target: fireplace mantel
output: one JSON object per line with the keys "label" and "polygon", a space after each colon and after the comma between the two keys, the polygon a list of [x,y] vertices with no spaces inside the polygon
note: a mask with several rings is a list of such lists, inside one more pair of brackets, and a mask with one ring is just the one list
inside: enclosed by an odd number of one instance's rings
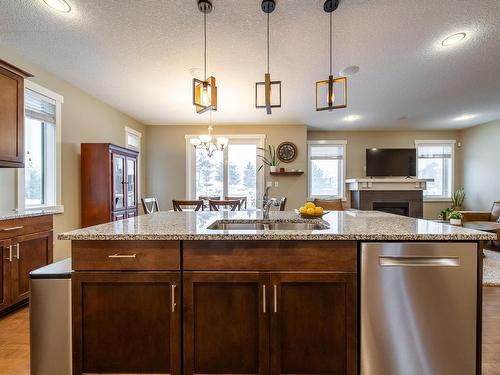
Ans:
{"label": "fireplace mantel", "polygon": [[401,178],[355,178],[351,179],[347,179],[346,182],[348,190],[353,191],[403,191],[422,191],[426,189],[428,181],[432,183],[433,179],[402,178]]}

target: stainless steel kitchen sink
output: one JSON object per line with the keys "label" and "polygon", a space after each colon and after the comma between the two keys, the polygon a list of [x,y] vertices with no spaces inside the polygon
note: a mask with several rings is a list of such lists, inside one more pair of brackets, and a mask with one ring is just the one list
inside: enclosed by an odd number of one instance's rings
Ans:
{"label": "stainless steel kitchen sink", "polygon": [[279,222],[273,221],[265,222],[261,221],[243,222],[217,221],[207,227],[207,229],[216,230],[289,230],[304,231],[329,229],[328,225],[317,222]]}

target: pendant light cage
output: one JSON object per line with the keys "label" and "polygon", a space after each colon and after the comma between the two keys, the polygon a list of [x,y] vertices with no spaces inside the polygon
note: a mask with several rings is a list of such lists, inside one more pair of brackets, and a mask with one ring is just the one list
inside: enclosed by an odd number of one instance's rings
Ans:
{"label": "pendant light cage", "polygon": [[267,114],[272,114],[272,108],[277,108],[281,107],[281,81],[272,81],[270,74],[270,15],[276,8],[276,4],[275,0],[263,0],[261,4],[261,10],[265,13],[267,18],[266,21],[266,72],[264,82],[256,82],[255,89],[255,108],[265,108]]}
{"label": "pendant light cage", "polygon": [[339,77],[335,78],[333,74],[333,44],[334,40],[333,35],[333,13],[338,7],[340,0],[326,0],[323,7],[324,11],[329,14],[330,38],[329,49],[330,53],[329,68],[329,76],[327,80],[316,81],[316,111],[331,111],[335,109],[345,108],[347,107],[348,89],[347,77]]}
{"label": "pendant light cage", "polygon": [[207,14],[211,13],[213,9],[213,6],[210,0],[198,0],[198,8],[203,15],[204,45],[204,52],[203,50],[204,61],[203,80],[195,78],[193,80],[193,104],[196,108],[196,112],[199,114],[212,110],[217,111],[217,94],[216,79],[212,76],[207,78]]}

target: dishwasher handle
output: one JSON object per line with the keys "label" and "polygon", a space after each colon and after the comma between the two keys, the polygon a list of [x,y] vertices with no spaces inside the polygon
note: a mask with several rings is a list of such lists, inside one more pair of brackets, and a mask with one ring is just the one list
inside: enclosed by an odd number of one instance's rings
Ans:
{"label": "dishwasher handle", "polygon": [[444,257],[440,256],[379,256],[379,262],[380,266],[385,267],[430,267],[434,266],[443,267],[456,267],[460,266],[460,257],[456,256],[448,256]]}

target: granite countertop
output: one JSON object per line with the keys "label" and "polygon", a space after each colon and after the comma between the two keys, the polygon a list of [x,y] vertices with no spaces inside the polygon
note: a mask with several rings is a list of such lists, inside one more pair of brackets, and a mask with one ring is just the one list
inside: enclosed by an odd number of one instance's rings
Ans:
{"label": "granite countertop", "polygon": [[[426,220],[405,217],[374,211],[334,211],[327,214],[321,219],[312,219],[328,225],[330,229],[318,230],[212,230],[206,228],[217,220],[235,220],[243,222],[262,218],[262,211],[213,212],[160,212],[59,234],[57,239],[64,240],[360,240],[377,241],[381,240],[420,241],[475,240],[495,240],[497,235],[489,233],[458,227]],[[270,214],[270,219],[285,222],[299,219],[294,211],[277,212],[273,210]],[[301,221],[312,221],[306,218]]]}
{"label": "granite countertop", "polygon": [[57,214],[63,212],[58,208],[45,208],[41,209],[22,209],[16,210],[0,211],[0,221],[17,219],[40,216]]}

